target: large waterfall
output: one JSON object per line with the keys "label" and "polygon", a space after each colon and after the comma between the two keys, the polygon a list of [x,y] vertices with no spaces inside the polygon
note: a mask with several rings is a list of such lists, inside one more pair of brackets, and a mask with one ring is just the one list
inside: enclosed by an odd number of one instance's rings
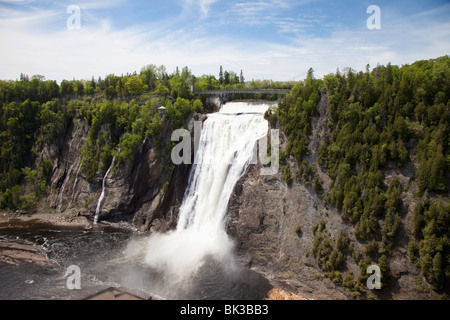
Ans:
{"label": "large waterfall", "polygon": [[267,134],[268,124],[263,115],[263,111],[268,109],[269,105],[254,105],[243,103],[239,105],[231,103],[224,106],[220,112],[209,115],[203,126],[195,161],[191,171],[188,185],[180,211],[178,224],[176,230],[165,234],[157,233],[152,234],[146,248],[146,263],[165,272],[180,278],[195,271],[208,256],[220,261],[228,259],[231,255],[234,244],[225,232],[225,219],[229,200],[236,183],[245,172],[254,154],[256,142]]}

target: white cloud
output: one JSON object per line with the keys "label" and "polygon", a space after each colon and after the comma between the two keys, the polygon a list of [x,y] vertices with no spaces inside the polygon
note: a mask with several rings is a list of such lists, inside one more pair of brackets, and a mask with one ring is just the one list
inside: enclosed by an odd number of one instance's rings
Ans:
{"label": "white cloud", "polygon": [[59,13],[53,10],[38,9],[34,9],[30,12],[20,11],[22,10],[17,10],[2,8],[0,12],[0,26],[2,29],[15,28],[21,28],[23,27],[28,28],[37,24],[41,24],[46,22],[55,18]]}
{"label": "white cloud", "polygon": [[125,5],[129,1],[125,0],[94,0],[96,1],[92,1],[76,2],[71,1],[66,5],[74,4],[79,5],[81,9],[92,10],[111,8],[118,7]]}
{"label": "white cloud", "polygon": [[[240,1],[233,4],[229,11],[230,18],[236,23],[246,27],[268,27],[279,33],[287,35],[296,35],[308,32],[317,26],[323,27],[327,25],[322,16],[312,13],[306,15],[297,9],[310,2],[309,0],[300,1],[284,0],[260,0],[258,1]],[[293,15],[292,12],[299,12]]]}
{"label": "white cloud", "polygon": [[201,11],[204,16],[208,15],[209,9],[209,8],[213,3],[217,1],[218,0],[199,0],[199,3]]}
{"label": "white cloud", "polygon": [[0,0],[0,3],[4,3],[17,4],[25,4],[33,2],[35,0]]}
{"label": "white cloud", "polygon": [[[66,30],[64,20],[60,29],[51,31],[40,22],[58,18],[52,10],[35,10],[25,13],[13,11],[0,14],[0,41],[2,45],[0,52],[0,79],[16,79],[21,73],[45,75],[47,79],[88,79],[113,73],[118,74],[137,71],[146,64],[165,65],[170,73],[177,67],[188,66],[197,75],[218,73],[218,66],[223,65],[225,69],[239,72],[242,68],[246,79],[298,80],[304,77],[307,70],[312,66],[318,78],[339,68],[350,67],[362,71],[367,63],[373,66],[390,62],[397,64],[409,63],[419,59],[433,58],[450,52],[450,23],[433,23],[431,16],[419,26],[414,19],[405,19],[394,24],[382,24],[382,30],[336,30],[327,36],[317,37],[302,31],[302,26],[308,24],[308,19],[302,16],[296,19],[286,17],[269,21],[282,32],[292,31],[290,41],[282,44],[268,40],[240,39],[225,33],[218,35],[206,31],[198,32],[198,20],[182,26],[170,20],[133,25],[126,28],[116,29],[114,21],[98,18],[91,24],[83,25],[80,30]],[[257,1],[255,7],[239,2],[249,12],[267,6]],[[210,1],[205,3],[206,8],[211,5]]]}
{"label": "white cloud", "polygon": [[181,0],[181,4],[183,8],[183,13],[184,15],[188,15],[188,13],[191,13],[193,9],[198,10],[200,10],[200,14],[201,13],[203,18],[207,18],[211,5],[218,1],[219,0]]}
{"label": "white cloud", "polygon": [[255,2],[253,1],[251,2],[239,2],[234,4],[231,9],[232,15],[238,16],[238,20],[240,24],[253,26],[256,25],[263,25],[269,23],[269,19],[273,16],[274,12],[273,10],[277,9],[272,2],[263,1],[259,1]]}

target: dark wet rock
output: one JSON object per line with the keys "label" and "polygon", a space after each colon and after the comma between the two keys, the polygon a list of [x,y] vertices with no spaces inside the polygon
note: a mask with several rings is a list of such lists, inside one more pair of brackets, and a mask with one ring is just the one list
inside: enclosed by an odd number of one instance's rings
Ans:
{"label": "dark wet rock", "polygon": [[35,264],[42,267],[50,268],[54,268],[55,264],[50,260],[46,256],[44,251],[40,248],[22,241],[12,241],[0,240],[0,261],[10,264],[19,265],[30,263]]}

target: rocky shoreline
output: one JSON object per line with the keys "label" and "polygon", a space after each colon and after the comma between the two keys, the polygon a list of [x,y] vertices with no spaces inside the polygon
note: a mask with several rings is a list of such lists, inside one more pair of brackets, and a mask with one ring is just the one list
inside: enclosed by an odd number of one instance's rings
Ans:
{"label": "rocky shoreline", "polygon": [[[29,214],[24,212],[7,212],[0,214],[0,230],[8,228],[26,227],[36,224],[48,224],[57,227],[69,227],[82,228],[87,230],[91,229],[95,226],[92,220],[85,216],[76,216],[68,214],[42,213]],[[48,258],[45,251],[40,247],[22,240],[0,239],[0,263],[4,263],[19,266],[27,264],[33,264],[40,267],[48,269],[56,269],[59,267],[57,263]],[[266,300],[308,300],[307,298],[295,294],[284,284],[269,279],[274,288],[267,293]],[[129,223],[123,222],[117,223],[104,221],[98,224],[99,227],[113,227],[127,230],[140,231]],[[100,293],[92,295],[98,299],[117,300],[116,298],[110,299],[106,296],[103,297]]]}
{"label": "rocky shoreline", "polygon": [[0,240],[0,262],[16,265],[21,265],[26,263],[30,263],[46,268],[56,268],[55,263],[49,259],[47,257],[44,251],[40,248],[32,244],[27,243],[23,241],[17,240]]}

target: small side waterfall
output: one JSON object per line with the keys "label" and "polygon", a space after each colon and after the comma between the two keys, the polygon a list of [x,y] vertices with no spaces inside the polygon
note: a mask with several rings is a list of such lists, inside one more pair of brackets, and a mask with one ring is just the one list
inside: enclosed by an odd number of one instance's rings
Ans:
{"label": "small side waterfall", "polygon": [[117,154],[113,157],[110,166],[105,174],[104,178],[103,176],[102,187],[102,191],[100,197],[99,197],[96,209],[94,220],[94,224],[97,224],[101,208],[102,203],[105,195],[106,181],[108,175],[113,166],[115,158]]}

